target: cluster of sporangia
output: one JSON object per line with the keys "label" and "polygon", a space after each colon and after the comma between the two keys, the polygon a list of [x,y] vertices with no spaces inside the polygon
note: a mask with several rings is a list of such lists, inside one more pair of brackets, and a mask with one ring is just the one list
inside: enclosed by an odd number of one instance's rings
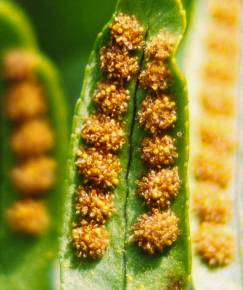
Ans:
{"label": "cluster of sporangia", "polygon": [[15,155],[17,163],[12,170],[11,177],[16,190],[20,195],[20,200],[15,202],[8,211],[8,218],[10,226],[13,230],[32,235],[41,235],[48,225],[49,221],[46,209],[42,199],[44,195],[54,183],[55,175],[55,161],[47,155],[54,145],[54,139],[52,130],[47,119],[47,105],[42,87],[37,80],[34,73],[37,63],[37,58],[35,54],[29,52],[18,50],[8,52],[4,60],[4,75],[6,79],[8,88],[6,95],[6,113],[7,117],[12,123],[13,131],[11,139],[11,147]]}
{"label": "cluster of sporangia", "polygon": [[[121,148],[125,141],[125,135],[122,129],[121,116],[126,110],[129,97],[124,85],[138,71],[139,67],[136,58],[131,56],[131,51],[136,49],[142,44],[144,30],[138,23],[135,17],[119,14],[110,26],[112,42],[108,46],[101,49],[100,54],[100,67],[109,79],[99,83],[94,95],[94,101],[98,104],[100,112],[89,117],[83,126],[81,135],[83,139],[90,147],[79,150],[78,155],[77,166],[84,179],[85,186],[79,188],[77,194],[76,208],[77,214],[82,215],[78,226],[73,229],[73,240],[77,256],[96,258],[102,256],[109,242],[108,234],[103,224],[113,211],[112,198],[107,189],[114,187],[118,184],[118,176],[121,169],[119,159],[113,154]],[[140,217],[133,230],[132,239],[147,252],[152,254],[170,245],[176,240],[179,233],[177,216],[167,208],[172,200],[178,193],[180,184],[177,167],[171,167],[177,157],[175,142],[174,138],[164,133],[165,130],[173,127],[177,118],[175,102],[172,95],[165,92],[170,87],[171,74],[166,62],[174,47],[174,40],[168,32],[162,31],[145,47],[145,55],[149,61],[145,69],[139,76],[140,84],[150,95],[144,99],[139,116],[139,122],[150,132],[150,136],[143,140],[142,149],[142,157],[147,163],[150,169],[147,175],[139,181],[139,194],[143,197],[150,208],[151,212]]]}
{"label": "cluster of sporangia", "polygon": [[109,236],[104,224],[114,211],[111,190],[118,185],[121,168],[119,158],[114,154],[121,149],[127,139],[123,130],[122,117],[127,112],[129,97],[129,93],[124,86],[137,72],[139,67],[136,57],[131,56],[132,52],[142,45],[143,37],[143,29],[139,24],[134,16],[130,16],[120,13],[115,17],[114,21],[110,26],[111,42],[100,50],[100,67],[107,79],[99,82],[92,98],[98,107],[98,112],[88,117],[81,130],[81,136],[88,147],[79,149],[76,165],[83,179],[83,185],[78,188],[75,206],[79,219],[72,232],[72,238],[77,257],[89,257],[93,259],[97,259],[103,255],[109,243]]}
{"label": "cluster of sporangia", "polygon": [[193,198],[195,211],[199,218],[200,225],[195,237],[196,250],[210,266],[223,266],[228,264],[232,261],[234,254],[234,239],[232,233],[226,229],[226,223],[230,221],[232,214],[232,199],[228,191],[231,180],[232,170],[231,161],[234,155],[234,139],[235,99],[234,93],[237,58],[237,48],[236,37],[238,29],[237,0],[229,2],[226,0],[213,0],[210,9],[210,15],[211,21],[210,28],[206,30],[210,33],[207,39],[207,46],[208,60],[205,64],[204,70],[203,87],[203,91],[201,95],[204,115],[200,129],[199,134],[201,145],[201,152],[196,156],[195,163],[194,174],[197,180],[196,186]]}
{"label": "cluster of sporangia", "polygon": [[146,45],[145,52],[146,66],[139,76],[140,85],[146,91],[147,95],[143,101],[138,116],[139,123],[146,129],[149,134],[142,142],[141,156],[148,166],[148,173],[138,181],[138,194],[143,198],[151,211],[142,215],[134,226],[131,238],[146,252],[150,254],[163,251],[165,247],[170,246],[177,238],[179,234],[178,219],[175,214],[171,211],[170,206],[172,201],[177,195],[179,191],[181,182],[179,177],[178,168],[174,165],[175,161],[178,157],[176,146],[176,139],[168,134],[168,130],[174,127],[177,119],[176,104],[174,97],[169,91],[172,80],[171,72],[168,66],[168,59],[172,52],[175,45],[175,40],[169,32],[163,30]]}

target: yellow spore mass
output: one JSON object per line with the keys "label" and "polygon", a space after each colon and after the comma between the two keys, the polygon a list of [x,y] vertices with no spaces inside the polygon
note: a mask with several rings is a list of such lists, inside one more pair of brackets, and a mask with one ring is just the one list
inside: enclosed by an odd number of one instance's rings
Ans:
{"label": "yellow spore mass", "polygon": [[131,239],[138,244],[139,247],[146,252],[150,254],[154,254],[157,252],[163,252],[164,248],[172,245],[176,241],[178,237],[180,232],[178,228],[178,219],[174,213],[170,211],[159,212],[156,208],[152,212],[143,214],[140,218],[139,216],[137,223],[134,225],[132,234]]}
{"label": "yellow spore mass", "polygon": [[201,257],[209,266],[216,267],[220,267],[225,266],[229,264],[233,261],[234,257],[235,247],[235,243],[234,238],[229,230],[226,230],[223,226],[217,225],[210,223],[203,223],[198,230],[195,235],[195,246],[197,252]]}
{"label": "yellow spore mass", "polygon": [[76,213],[86,220],[91,220],[102,224],[111,216],[114,211],[113,202],[113,196],[109,193],[93,187],[89,187],[83,188],[84,187],[79,187],[77,191],[76,204],[75,209],[76,207]]}
{"label": "yellow spore mass", "polygon": [[13,168],[12,173],[12,180],[17,190],[23,194],[28,196],[33,195],[37,195],[45,193],[48,190],[54,185],[56,178],[55,174],[56,162],[52,158],[46,157],[39,157],[37,158],[29,159],[17,166]]}
{"label": "yellow spore mass", "polygon": [[202,119],[201,119],[199,132],[200,130],[200,136],[202,143],[208,146],[217,151],[225,153],[232,153],[234,150],[236,146],[235,133],[237,132],[234,132],[233,124],[223,118],[211,117],[207,116],[206,118]]}
{"label": "yellow spore mass", "polygon": [[181,182],[179,176],[177,167],[171,169],[162,169],[158,171],[150,170],[147,175],[143,177],[138,183],[138,191],[139,195],[143,197],[148,205],[153,208],[153,207],[164,208],[170,205],[172,199],[176,197],[179,191]]}
{"label": "yellow spore mass", "polygon": [[168,95],[163,95],[155,98],[148,96],[143,100],[142,104],[141,109],[138,113],[138,119],[140,124],[142,125],[153,134],[162,130],[172,127],[177,119],[176,104]]}
{"label": "yellow spore mass", "polygon": [[85,224],[75,228],[72,231],[72,235],[73,245],[75,249],[76,253],[76,256],[80,258],[90,258],[95,260],[96,259],[101,258],[104,254],[109,244],[109,236],[107,231],[103,225],[91,224]]}
{"label": "yellow spore mass", "polygon": [[51,150],[54,146],[54,138],[52,130],[48,122],[44,120],[38,119],[33,120],[29,121],[22,124],[13,135],[11,139],[11,143],[13,150],[18,157],[23,158],[37,156],[47,152]]}
{"label": "yellow spore mass", "polygon": [[47,211],[44,205],[41,201],[37,201],[29,199],[15,202],[7,212],[7,216],[10,226],[12,230],[26,234],[37,236],[41,235],[45,231],[48,226],[49,222]]}
{"label": "yellow spore mass", "polygon": [[214,30],[209,32],[208,37],[207,35],[206,42],[208,51],[212,53],[225,55],[225,57],[229,57],[231,58],[235,56],[237,56],[237,46],[232,35],[226,35],[222,33],[217,29]]}
{"label": "yellow spore mass", "polygon": [[235,109],[235,101],[232,92],[226,89],[222,90],[221,88],[211,87],[207,88],[209,89],[204,88],[200,93],[200,97],[202,102],[202,104],[205,110],[212,114],[215,114],[219,116],[223,116],[230,117],[234,116],[236,110]]}
{"label": "yellow spore mass", "polygon": [[111,31],[111,36],[114,41],[120,46],[125,47],[129,50],[134,50],[140,47],[143,41],[143,36],[144,30],[142,26],[141,27],[135,16],[131,16],[121,13],[119,13],[114,19],[113,23],[109,25],[109,27]]}
{"label": "yellow spore mass", "polygon": [[176,140],[168,135],[163,135],[165,136],[158,136],[146,137],[142,142],[142,146],[141,150],[142,152],[141,156],[143,160],[145,160],[148,165],[152,167],[156,167],[159,168],[164,165],[168,165],[173,164],[178,155],[175,144]]}
{"label": "yellow spore mass", "polygon": [[220,187],[225,188],[228,186],[231,179],[232,170],[231,169],[232,166],[227,156],[221,154],[221,155],[217,154],[217,151],[206,149],[202,149],[197,155],[195,158],[194,163],[194,174],[196,178],[200,181],[206,181],[215,183],[219,185]]}
{"label": "yellow spore mass", "polygon": [[229,221],[232,215],[232,201],[230,196],[223,192],[221,188],[214,184],[208,183],[198,183],[194,189],[193,202],[193,206],[195,211],[199,217],[201,221],[217,223],[225,223]]}
{"label": "yellow spore mass", "polygon": [[19,50],[10,50],[4,57],[4,65],[3,63],[4,76],[7,80],[14,81],[19,81],[24,79],[33,77],[35,68],[36,68],[38,61],[38,60],[37,56],[33,53],[29,51]]}
{"label": "yellow spore mass", "polygon": [[210,2],[210,11],[212,16],[214,20],[220,23],[227,25],[227,27],[233,27],[239,23],[239,13],[240,9],[238,1],[230,1],[232,2],[217,0],[216,2],[215,0]]}
{"label": "yellow spore mass", "polygon": [[171,82],[171,73],[168,67],[165,63],[157,62],[150,62],[148,63],[147,63],[146,67],[141,73],[139,77],[139,79],[141,87],[148,91],[155,92],[157,93],[166,90],[169,86]]}
{"label": "yellow spore mass", "polygon": [[99,149],[102,149],[106,151],[112,151],[114,152],[122,148],[125,142],[125,134],[120,123],[114,119],[102,114],[92,115],[87,119],[82,128],[81,137],[89,144]]}
{"label": "yellow spore mass", "polygon": [[230,85],[233,84],[236,80],[236,73],[237,69],[235,65],[226,58],[222,57],[210,57],[205,63],[203,66],[202,71],[203,76],[205,79],[205,81],[208,81],[216,83],[220,85],[226,83]]}
{"label": "yellow spore mass", "polygon": [[114,82],[104,81],[99,83],[97,88],[95,91],[94,96],[94,100],[103,114],[116,118],[120,118],[127,111],[129,98],[130,98],[128,89],[126,90],[116,83]]}
{"label": "yellow spore mass", "polygon": [[148,42],[145,48],[145,55],[147,59],[152,60],[163,61],[167,59],[171,54],[175,46],[175,40],[171,33],[165,30],[161,30],[150,42]]}
{"label": "yellow spore mass", "polygon": [[40,85],[35,82],[24,82],[18,83],[10,87],[7,93],[6,98],[6,114],[9,119],[13,121],[24,121],[31,118],[38,117],[46,113],[47,111],[46,101],[45,101],[43,89]]}
{"label": "yellow spore mass", "polygon": [[94,148],[87,148],[86,150],[80,149],[77,154],[78,158],[76,162],[77,167],[79,170],[81,175],[85,178],[85,182],[90,182],[100,186],[107,187],[113,187],[117,185],[119,181],[118,177],[121,170],[120,162],[118,158],[110,153],[105,153],[101,152]]}
{"label": "yellow spore mass", "polygon": [[110,46],[101,48],[100,53],[100,66],[103,72],[106,73],[109,79],[114,79],[120,81],[120,82],[125,81],[129,81],[137,72],[139,68],[138,65],[137,58],[135,57],[129,56],[129,52],[125,49],[114,45],[108,45]]}

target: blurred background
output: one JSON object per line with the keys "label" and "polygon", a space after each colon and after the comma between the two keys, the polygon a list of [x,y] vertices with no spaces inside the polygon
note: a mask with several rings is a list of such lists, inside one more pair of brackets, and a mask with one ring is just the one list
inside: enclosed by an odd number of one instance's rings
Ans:
{"label": "blurred background", "polygon": [[68,97],[68,103],[70,104],[71,116],[76,100],[80,93],[85,65],[97,34],[109,19],[114,10],[116,4],[116,0],[101,0],[103,1],[91,0],[87,1],[83,0],[74,0],[70,1],[64,0],[37,0],[33,1],[27,0],[19,0],[18,2],[22,7],[31,20],[37,35],[39,41],[40,49],[54,61],[58,67],[61,75],[62,83]]}

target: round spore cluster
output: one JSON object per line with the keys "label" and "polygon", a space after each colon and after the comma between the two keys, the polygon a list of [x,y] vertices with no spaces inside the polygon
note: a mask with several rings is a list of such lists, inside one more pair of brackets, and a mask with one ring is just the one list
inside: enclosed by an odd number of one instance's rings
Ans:
{"label": "round spore cluster", "polygon": [[9,81],[15,82],[19,82],[24,80],[29,79],[34,77],[34,71],[37,66],[38,62],[38,57],[37,59],[36,55],[29,51],[21,50],[11,50],[5,55],[4,62],[4,77]]}
{"label": "round spore cluster", "polygon": [[126,49],[115,46],[111,44],[111,45],[107,47],[103,47],[100,51],[100,65],[103,72],[107,74],[108,78],[111,79],[123,81],[128,81],[137,73],[138,69],[139,69],[137,60],[135,57],[131,57]]}
{"label": "round spore cluster", "polygon": [[99,83],[97,88],[94,94],[94,100],[95,102],[99,107],[102,113],[109,116],[116,118],[121,118],[124,113],[126,113],[128,107],[129,95],[129,91],[125,89],[120,85],[113,82],[105,81]]}
{"label": "round spore cluster", "polygon": [[54,145],[54,138],[52,129],[47,121],[37,119],[37,120],[28,121],[19,127],[13,135],[11,141],[12,148],[16,155],[25,158],[29,156],[39,156],[50,151]]}
{"label": "round spore cluster", "polygon": [[136,242],[137,242],[139,247],[150,254],[154,254],[157,252],[162,252],[166,247],[171,246],[173,242],[175,242],[180,232],[178,226],[178,219],[173,212],[169,211],[165,211],[161,212],[155,208],[152,212],[143,214],[140,218],[139,216],[137,223],[134,225],[133,232],[131,239]]}
{"label": "round spore cluster", "polygon": [[162,169],[158,171],[150,170],[147,175],[143,177],[138,183],[138,191],[139,195],[143,197],[148,205],[153,208],[164,208],[170,205],[172,199],[176,197],[179,191],[181,182],[180,181],[177,167],[171,169]]}
{"label": "round spore cluster", "polygon": [[82,128],[81,137],[89,144],[97,148],[102,149],[106,151],[110,151],[114,152],[122,148],[122,147],[125,142],[125,134],[122,128],[121,124],[114,119],[104,115],[100,114],[98,115],[92,115],[87,119]]}
{"label": "round spore cluster", "polygon": [[74,247],[76,252],[76,256],[79,257],[87,258],[88,257],[95,260],[102,257],[104,255],[105,251],[109,244],[109,236],[107,230],[106,230],[104,225],[100,225],[91,223],[89,224],[85,224],[79,227],[75,227],[72,231],[72,238]]}
{"label": "round spore cluster", "polygon": [[171,54],[175,46],[175,40],[171,33],[165,30],[161,30],[157,36],[153,38],[150,42],[148,42],[145,48],[145,55],[147,59],[152,59],[158,61],[158,62],[166,60]]}
{"label": "round spore cluster", "polygon": [[140,47],[143,41],[143,38],[144,28],[140,25],[135,16],[131,16],[121,13],[120,13],[116,16],[115,17],[114,22],[110,25],[111,35],[112,39],[120,46],[125,47],[129,50],[134,50]]}
{"label": "round spore cluster", "polygon": [[205,148],[199,152],[195,158],[194,163],[194,174],[198,181],[212,182],[218,185],[223,188],[226,188],[229,184],[231,177],[231,173],[232,171],[230,170],[232,166],[230,163],[229,158],[223,154],[219,155],[214,153],[214,151],[207,148],[206,150]]}
{"label": "round spore cluster", "polygon": [[88,148],[85,150],[80,150],[78,153],[78,158],[76,164],[81,174],[86,180],[84,181],[93,183],[99,186],[106,187],[113,187],[117,185],[119,180],[118,176],[121,170],[120,162],[118,158],[110,153],[104,153],[99,151],[95,148]]}
{"label": "round spore cluster", "polygon": [[153,134],[157,133],[174,125],[174,124],[177,119],[176,104],[171,98],[166,95],[162,95],[162,96],[155,98],[149,96],[144,99],[142,103],[141,109],[138,114],[139,123],[142,125]]}
{"label": "round spore cluster", "polygon": [[24,196],[39,196],[43,194],[49,190],[54,184],[56,179],[55,172],[56,166],[56,162],[51,158],[42,156],[35,158],[29,159],[25,161],[12,169],[12,179],[15,186],[20,193]]}
{"label": "round spore cluster", "polygon": [[139,77],[140,85],[146,90],[152,92],[158,93],[167,89],[168,89],[169,86],[171,82],[171,73],[167,65],[163,63],[151,62],[149,63],[148,63],[146,67],[141,73]]}
{"label": "round spore cluster", "polygon": [[113,197],[109,192],[105,192],[100,189],[98,189],[91,187],[79,187],[77,191],[76,204],[76,213],[82,217],[83,219],[90,220],[94,221],[101,224],[105,223],[106,219],[110,217],[114,211],[113,202]]}
{"label": "round spore cluster", "polygon": [[48,215],[46,209],[44,205],[41,201],[35,200],[27,199],[25,200],[17,201],[8,209],[7,216],[10,226],[13,231],[24,233],[29,235],[38,236],[42,234],[46,229],[49,223]]}
{"label": "round spore cluster", "polygon": [[20,122],[42,116],[47,112],[47,107],[43,93],[43,89],[40,85],[35,82],[24,81],[19,83],[12,85],[8,90],[6,97],[6,114],[8,118],[12,121],[16,122]]}
{"label": "round spore cluster", "polygon": [[200,125],[200,131],[199,129],[202,144],[205,146],[209,146],[211,148],[218,151],[219,154],[229,154],[233,152],[236,146],[235,134],[233,126],[224,118],[210,117],[207,116],[207,118],[202,118]]}
{"label": "round spore cluster", "polygon": [[194,191],[193,205],[195,210],[201,221],[217,223],[225,223],[229,221],[232,214],[232,207],[233,207],[231,198],[220,189],[217,185],[210,183],[199,183],[196,187]]}
{"label": "round spore cluster", "polygon": [[213,267],[225,266],[231,263],[234,257],[235,242],[231,232],[227,230],[220,225],[217,225],[213,223],[203,223],[199,228],[195,236],[195,240],[196,250],[199,253],[203,260]]}
{"label": "round spore cluster", "polygon": [[163,135],[165,136],[159,136],[147,137],[143,140],[142,145],[142,159],[146,161],[146,163],[152,167],[155,167],[160,168],[164,165],[169,165],[173,164],[178,155],[175,144],[176,140],[175,139],[168,135]]}

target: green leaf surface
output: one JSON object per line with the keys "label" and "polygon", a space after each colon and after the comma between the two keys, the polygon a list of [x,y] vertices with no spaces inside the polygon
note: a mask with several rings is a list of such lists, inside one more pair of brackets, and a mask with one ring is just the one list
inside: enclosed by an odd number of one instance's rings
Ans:
{"label": "green leaf surface", "polygon": [[182,69],[184,72],[184,66],[185,62],[184,62],[188,47],[188,43],[190,42],[192,35],[191,31],[193,28],[195,16],[194,10],[198,0],[182,0],[182,3],[184,8],[186,12],[187,24],[186,28],[179,52],[178,51],[177,60],[179,65]]}
{"label": "green leaf surface", "polygon": [[[187,286],[190,272],[190,259],[188,246],[189,240],[188,209],[188,195],[187,174],[188,152],[188,110],[187,91],[185,85],[185,81],[176,64],[176,50],[174,55],[170,60],[170,67],[174,82],[171,90],[175,97],[178,115],[178,120],[174,129],[169,131],[177,140],[177,145],[179,157],[176,163],[179,169],[179,174],[182,181],[181,189],[172,207],[173,210],[179,218],[180,222],[181,235],[172,247],[167,250],[164,254],[153,257],[148,256],[144,254],[134,245],[129,243],[126,250],[127,278],[127,289],[159,289],[171,289],[172,285],[180,285]],[[143,138],[148,134],[135,122],[132,138],[132,146],[131,166],[129,171],[128,186],[129,190],[128,194],[126,207],[127,227],[129,231],[139,215],[147,211],[142,200],[138,198],[136,181],[140,178],[141,174],[147,170],[141,159],[140,145]],[[184,12],[181,8],[178,1],[154,1],[148,16],[147,20],[149,24],[147,40],[149,40],[158,33],[162,27],[169,31],[177,37],[178,45],[184,32],[185,26]],[[135,102],[136,112],[140,109],[141,103],[145,96],[145,91],[138,89]]]}
{"label": "green leaf surface", "polygon": [[5,118],[3,110],[4,106],[4,95],[6,87],[1,75],[0,85],[1,97],[1,123],[0,127],[1,141],[1,179],[0,198],[1,202],[0,256],[0,281],[1,289],[6,290],[44,290],[53,289],[54,283],[52,274],[54,262],[57,256],[58,246],[58,238],[60,231],[62,216],[63,190],[63,179],[64,181],[67,141],[67,116],[64,98],[60,85],[58,75],[52,64],[43,56],[39,52],[36,47],[36,42],[30,25],[19,8],[12,4],[5,1],[0,1],[0,47],[1,71],[3,55],[9,49],[15,48],[19,49],[23,48],[35,52],[38,57],[38,65],[36,69],[37,77],[44,87],[48,103],[49,114],[48,116],[55,134],[56,146],[53,151],[52,155],[57,161],[59,166],[57,172],[58,178],[56,186],[48,192],[48,196],[45,200],[50,218],[51,224],[47,232],[39,238],[28,237],[24,235],[12,233],[9,228],[6,221],[6,210],[19,196],[11,183],[9,176],[10,171],[15,161],[9,145],[9,140],[11,129],[9,122]]}
{"label": "green leaf surface", "polygon": [[[84,121],[87,117],[94,109],[92,101],[92,96],[98,81],[103,78],[99,68],[99,52],[100,48],[107,44],[109,39],[109,32],[107,27],[99,34],[95,44],[94,49],[90,56],[89,62],[86,67],[85,74],[81,96],[77,103],[75,111],[71,139],[71,148],[68,169],[68,183],[67,198],[65,202],[65,214],[64,233],[61,254],[61,271],[62,289],[76,289],[83,286],[83,289],[124,289],[124,250],[125,228],[124,208],[126,197],[126,178],[129,159],[128,153],[129,149],[128,142],[121,151],[119,157],[123,170],[120,176],[119,186],[115,189],[114,194],[115,198],[114,203],[116,212],[108,224],[108,228],[111,239],[110,246],[107,253],[104,258],[97,262],[85,261],[82,262],[73,255],[74,251],[70,243],[71,239],[71,234],[72,224],[75,219],[75,215],[73,209],[76,187],[81,181],[75,167],[76,154],[80,144],[80,129]],[[126,126],[125,130],[127,135],[130,135],[133,108],[133,104],[130,103],[126,119]],[[133,80],[128,86],[131,95],[134,95],[135,89],[135,81]],[[83,272],[82,276],[79,275]]]}
{"label": "green leaf surface", "polygon": [[[68,170],[68,187],[65,205],[65,219],[61,253],[61,284],[62,290],[93,289],[174,289],[172,283],[183,283],[183,288],[187,286],[190,270],[188,215],[188,198],[187,183],[188,133],[187,99],[185,82],[175,63],[175,54],[170,61],[170,65],[174,79],[173,92],[176,96],[178,111],[178,122],[172,134],[182,133],[178,145],[179,157],[178,164],[183,184],[179,196],[173,205],[173,209],[179,217],[182,234],[174,246],[163,254],[154,258],[146,256],[132,245],[127,244],[128,232],[136,217],[145,210],[140,200],[135,194],[135,181],[143,169],[138,152],[141,138],[145,133],[134,123],[136,110],[140,106],[141,100],[144,96],[144,92],[137,88],[137,80],[132,80],[126,88],[130,90],[131,99],[128,112],[125,118],[126,122],[126,133],[130,137],[127,143],[121,151],[119,157],[123,169],[118,187],[114,190],[116,213],[107,224],[111,240],[110,245],[104,257],[98,261],[81,260],[75,257],[71,242],[72,222],[76,220],[74,209],[75,188],[82,182],[75,167],[76,154],[80,144],[80,129],[85,119],[94,109],[92,102],[92,96],[97,82],[103,78],[99,68],[99,51],[101,47],[108,44],[109,34],[107,26],[98,36],[88,63],[86,67],[81,96],[77,103],[74,116]],[[136,1],[126,0],[121,0],[117,7],[116,12],[122,11],[130,15],[135,15],[144,27],[149,38],[155,35],[162,28],[167,29],[176,36],[179,44],[185,28],[185,13],[179,1],[173,0],[155,0],[151,1],[145,0]],[[143,59],[142,52],[138,50],[137,55],[141,63]]]}
{"label": "green leaf surface", "polygon": [[198,0],[182,0],[183,5],[185,10],[186,10],[187,18],[187,22],[190,22],[190,19],[193,12],[193,10],[195,3]]}

